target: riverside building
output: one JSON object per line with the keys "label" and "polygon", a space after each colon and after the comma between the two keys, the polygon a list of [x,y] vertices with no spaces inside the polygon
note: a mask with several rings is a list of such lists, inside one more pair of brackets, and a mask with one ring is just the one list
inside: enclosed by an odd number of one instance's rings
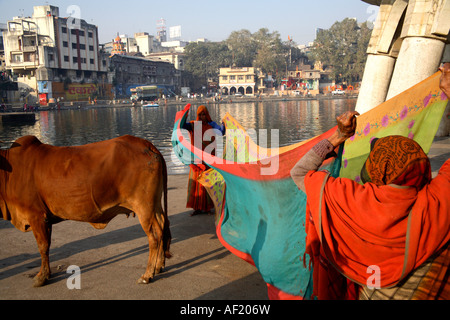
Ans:
{"label": "riverside building", "polygon": [[51,5],[35,6],[31,17],[16,17],[7,22],[7,30],[4,34],[5,60],[6,68],[18,83],[20,100],[30,104],[38,101],[44,106],[51,100],[59,99],[69,101],[86,100],[99,96],[107,96],[111,95],[111,89],[107,82],[108,56],[99,50],[98,27],[78,18],[63,18],[59,16],[59,8]]}

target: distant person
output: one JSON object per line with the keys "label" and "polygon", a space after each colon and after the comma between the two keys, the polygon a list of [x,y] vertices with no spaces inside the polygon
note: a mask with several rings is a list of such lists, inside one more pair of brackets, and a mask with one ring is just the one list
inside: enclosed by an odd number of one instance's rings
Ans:
{"label": "distant person", "polygon": [[[333,135],[314,146],[290,171],[295,184],[307,195],[306,229],[307,233],[306,252],[310,257],[313,267],[314,296],[320,299],[347,299],[351,298],[368,299],[450,299],[449,267],[450,261],[450,159],[446,160],[436,177],[432,179],[430,162],[420,145],[411,139],[400,136],[390,136],[373,140],[370,153],[360,173],[365,185],[361,185],[350,179],[330,177],[326,172],[318,170],[324,160],[338,146],[354,135],[358,112],[347,112],[337,118],[338,128]],[[445,63],[442,72],[440,88],[450,98],[450,63]],[[374,286],[368,283],[368,276],[374,273],[380,282]]]}
{"label": "distant person", "polygon": [[[209,196],[205,188],[197,181],[201,174],[210,168],[203,162],[200,164],[191,164],[188,183],[187,208],[191,208],[195,211],[190,215],[192,216],[204,213],[209,213],[214,206],[213,202]],[[204,139],[206,131],[213,129],[216,129],[220,131],[223,136],[225,133],[225,124],[219,125],[211,119],[207,107],[202,105],[197,108],[197,116],[196,121],[186,122],[183,128],[189,131],[191,140],[191,144],[195,147],[204,151],[211,143],[215,143],[215,136],[210,139]],[[201,146],[195,146],[195,134],[201,134]],[[194,132],[196,127],[194,122],[201,122],[201,133]],[[214,147],[212,154],[215,155]]]}

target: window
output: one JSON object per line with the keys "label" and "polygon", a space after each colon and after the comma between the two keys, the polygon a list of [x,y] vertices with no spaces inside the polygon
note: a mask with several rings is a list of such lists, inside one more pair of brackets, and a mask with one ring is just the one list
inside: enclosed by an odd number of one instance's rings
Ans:
{"label": "window", "polygon": [[85,44],[80,44],[80,48],[81,50],[85,50],[86,48]]}
{"label": "window", "polygon": [[77,44],[76,43],[72,43],[72,49],[77,49]]}
{"label": "window", "polygon": [[76,35],[77,34],[76,30],[77,31],[76,29],[71,29],[71,33],[72,35]]}
{"label": "window", "polygon": [[244,76],[240,75],[238,76],[238,80],[243,80],[244,78]]}
{"label": "window", "polygon": [[35,53],[24,53],[24,62],[34,62],[36,60],[36,56]]}
{"label": "window", "polygon": [[49,54],[48,57],[50,62],[54,61],[54,55],[53,54]]}
{"label": "window", "polygon": [[94,65],[92,64],[94,64],[94,59],[90,59],[90,64]]}
{"label": "window", "polygon": [[230,80],[235,80],[237,78],[234,76],[230,76]]}
{"label": "window", "polygon": [[69,62],[69,56],[64,56],[64,60],[65,62]]}
{"label": "window", "polygon": [[82,30],[79,31],[79,36],[85,36],[85,32]]}
{"label": "window", "polygon": [[88,31],[90,32],[88,32],[88,37],[91,38],[93,38],[93,32]]}
{"label": "window", "polygon": [[89,47],[89,51],[94,51],[94,46],[90,45]]}
{"label": "window", "polygon": [[73,63],[78,63],[78,57],[73,57]]}
{"label": "window", "polygon": [[63,47],[68,47],[68,42],[67,41],[63,41]]}
{"label": "window", "polygon": [[22,54],[11,54],[11,62],[16,63],[21,63],[22,61]]}
{"label": "window", "polygon": [[67,27],[62,27],[62,33],[67,33]]}

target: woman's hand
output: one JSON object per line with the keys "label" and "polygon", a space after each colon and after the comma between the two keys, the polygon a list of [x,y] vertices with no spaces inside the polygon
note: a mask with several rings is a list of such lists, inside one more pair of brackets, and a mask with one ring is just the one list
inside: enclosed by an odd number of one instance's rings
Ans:
{"label": "woman's hand", "polygon": [[348,111],[341,115],[336,118],[338,126],[338,128],[332,136],[328,139],[333,146],[336,147],[347,140],[348,138],[352,137],[355,133],[357,122],[356,116],[361,115],[356,111]]}

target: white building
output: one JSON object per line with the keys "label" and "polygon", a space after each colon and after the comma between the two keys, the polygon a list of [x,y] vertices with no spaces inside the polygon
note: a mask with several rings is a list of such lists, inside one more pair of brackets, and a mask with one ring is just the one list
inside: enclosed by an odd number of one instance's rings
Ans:
{"label": "white building", "polygon": [[59,97],[78,100],[86,98],[99,90],[99,86],[107,82],[107,56],[102,54],[99,50],[98,31],[97,26],[88,23],[80,19],[59,17],[59,8],[51,5],[35,6],[32,17],[17,17],[7,23],[7,30],[4,34],[5,57],[6,69],[12,73],[19,83],[19,90],[23,93],[28,91],[25,102],[32,103],[33,98],[42,100]]}
{"label": "white building", "polygon": [[158,51],[154,49],[160,44],[156,42],[153,36],[145,32],[141,32],[143,33],[135,33],[135,40],[137,44],[138,50],[138,52],[142,53],[145,56],[156,51]]}

